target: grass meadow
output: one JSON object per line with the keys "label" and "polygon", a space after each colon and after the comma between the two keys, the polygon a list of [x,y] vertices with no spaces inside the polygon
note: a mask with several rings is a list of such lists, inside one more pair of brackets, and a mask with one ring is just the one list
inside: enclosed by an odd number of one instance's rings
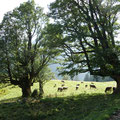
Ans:
{"label": "grass meadow", "polygon": [[[44,98],[49,97],[49,98],[54,97],[62,97],[73,96],[81,94],[105,94],[105,92],[104,92],[106,87],[111,87],[109,86],[115,87],[116,85],[116,83],[114,82],[93,82],[97,89],[91,88],[91,90],[89,85],[92,83],[90,82],[83,82],[83,83],[75,81],[65,81],[65,83],[62,83],[61,80],[52,80],[48,82],[44,85]],[[21,90],[19,87],[11,85],[11,86],[6,87],[1,89],[0,92],[0,101],[3,100],[9,99],[11,98],[20,97],[22,95]],[[68,89],[62,92],[58,92],[58,87],[62,87],[60,86],[63,84],[68,87]],[[34,83],[34,85],[32,87],[32,91],[39,88],[39,84],[38,83]],[[76,88],[76,84],[80,84],[79,88],[77,91]],[[56,84],[56,87],[53,86]],[[85,85],[88,85],[86,88]]]}
{"label": "grass meadow", "polygon": [[[106,95],[104,91],[106,87],[111,87],[109,86],[115,87],[117,83],[113,82],[94,82],[94,86],[95,85],[97,89],[91,88],[90,90],[90,86],[91,82],[82,82],[84,83],[73,81],[65,81],[64,85],[68,87],[68,89],[62,92],[58,92],[57,89],[63,84],[61,81],[57,80],[51,80],[44,85],[44,94],[43,99],[39,99],[39,98],[35,99],[29,98],[27,102],[23,102],[21,99],[21,89],[16,86],[10,86],[4,87],[0,86],[1,87],[0,92],[0,120],[109,120],[110,116],[120,110],[120,96],[116,95],[111,95],[112,91]],[[38,89],[38,83],[35,83],[32,88],[32,92],[34,89]],[[80,86],[78,90],[74,89],[76,88],[76,84],[80,84]],[[85,85],[89,85],[86,88]],[[56,84],[56,87],[53,86]]]}

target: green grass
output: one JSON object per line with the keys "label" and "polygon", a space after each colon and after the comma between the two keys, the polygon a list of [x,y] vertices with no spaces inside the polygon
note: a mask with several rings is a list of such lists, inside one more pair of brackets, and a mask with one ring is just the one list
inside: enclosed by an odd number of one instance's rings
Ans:
{"label": "green grass", "polygon": [[[26,103],[22,102],[20,97],[21,95],[21,91],[18,87],[10,86],[6,87],[8,88],[2,88],[0,91],[5,89],[6,90],[4,94],[0,94],[0,120],[108,120],[111,114],[120,109],[120,96],[117,96],[109,94],[105,95],[104,91],[107,86],[116,86],[115,82],[108,82],[100,83],[95,82],[94,84],[96,85],[97,89],[95,90],[96,89],[85,88],[86,83],[88,85],[92,82],[84,82],[82,85],[80,82],[66,81],[65,80],[65,85],[68,86],[68,90],[67,90],[63,92],[57,92],[57,88],[62,85],[61,81],[60,81],[54,80],[56,81],[49,81],[49,82],[45,84],[44,89],[45,93],[44,94],[44,98],[40,100],[41,99],[33,99],[29,98]],[[80,87],[76,92],[75,87],[77,83],[80,83]],[[38,88],[38,84],[37,83],[33,86],[32,90]],[[53,88],[54,84],[57,84],[57,87]]]}
{"label": "green grass", "polygon": [[[65,81],[65,84],[64,82],[65,86],[69,87],[67,88],[69,89],[63,92],[57,92],[58,87],[62,87],[61,86],[63,83],[59,80],[52,80],[48,82],[44,85],[44,98],[49,97],[62,97],[73,96],[81,94],[96,94],[94,93],[101,94],[105,94],[105,92],[104,92],[106,87],[111,86],[116,86],[116,83],[114,82],[94,82],[94,85],[98,88],[96,89],[90,89],[89,84],[90,86],[91,82],[85,82],[83,83],[74,81]],[[3,90],[8,91],[6,92],[10,94],[5,94],[7,93],[3,94],[2,95],[1,90],[0,91],[1,95],[0,93],[0,101],[3,100],[4,100],[16,97],[20,97],[22,95],[21,90],[19,87],[11,85],[11,86],[6,87],[2,89]],[[38,83],[34,83],[33,87],[32,88],[32,92],[34,89],[38,89],[39,87]],[[75,90],[76,84],[80,83],[78,84],[80,84],[80,86],[78,90]],[[85,85],[88,85],[87,89],[86,87],[85,89]],[[56,87],[54,87],[54,84],[56,84]]]}

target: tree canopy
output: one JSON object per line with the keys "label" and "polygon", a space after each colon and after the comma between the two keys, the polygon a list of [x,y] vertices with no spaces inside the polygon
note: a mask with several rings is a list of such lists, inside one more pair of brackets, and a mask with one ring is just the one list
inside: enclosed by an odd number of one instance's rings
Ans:
{"label": "tree canopy", "polygon": [[50,11],[49,16],[51,16],[54,20],[54,24],[50,24],[51,31],[54,27],[55,32],[50,34],[54,34],[54,39],[55,47],[60,47],[64,55],[63,69],[62,73],[74,74],[83,73],[89,71],[91,75],[109,76],[118,82],[117,83],[117,84],[120,89],[120,61],[119,56],[120,52],[119,45],[119,41],[114,38],[116,37],[120,26],[118,20],[119,16],[120,6],[120,1],[118,0],[64,0],[56,0],[55,2],[50,5]]}
{"label": "tree canopy", "polygon": [[17,8],[10,12],[6,13],[1,24],[0,25],[0,42],[2,46],[0,49],[1,56],[0,59],[0,68],[1,66],[0,73],[0,78],[2,75],[3,80],[6,80],[15,85],[17,85],[22,88],[23,97],[24,96],[29,96],[31,92],[30,86],[32,85],[34,80],[33,79],[38,76],[40,71],[45,67],[54,56],[52,53],[54,53],[54,49],[48,49],[45,43],[45,39],[47,39],[44,34],[45,28],[47,25],[49,21],[47,16],[43,13],[43,9],[40,7],[35,5],[35,4],[34,0],[30,1],[29,1],[22,4]]}

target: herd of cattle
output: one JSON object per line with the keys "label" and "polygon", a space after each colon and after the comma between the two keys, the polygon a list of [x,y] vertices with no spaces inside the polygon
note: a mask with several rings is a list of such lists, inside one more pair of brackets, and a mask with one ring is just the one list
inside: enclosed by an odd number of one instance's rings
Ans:
{"label": "herd of cattle", "polygon": [[[69,87],[65,86],[65,81],[64,80],[60,81],[62,82],[61,87],[59,87],[58,86],[57,91],[60,92],[67,90],[68,88]],[[110,91],[115,91],[116,88],[114,87],[106,87],[105,89],[105,93],[109,92]],[[91,88],[96,89],[98,88],[94,85],[95,84],[91,82],[91,84],[89,85],[85,85],[85,88],[90,87],[90,89],[93,89]],[[80,86],[80,84],[76,84],[75,89],[76,90],[78,90]],[[54,88],[55,87],[58,85],[54,84]],[[84,82],[81,82],[82,85]]]}

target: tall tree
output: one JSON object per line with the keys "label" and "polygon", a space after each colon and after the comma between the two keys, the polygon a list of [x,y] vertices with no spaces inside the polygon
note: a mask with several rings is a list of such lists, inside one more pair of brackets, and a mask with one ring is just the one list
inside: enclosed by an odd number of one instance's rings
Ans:
{"label": "tall tree", "polygon": [[44,13],[43,12],[42,8],[38,6],[36,6],[34,0],[32,0],[22,4],[17,8],[16,8],[12,11],[7,13],[4,17],[2,22],[0,25],[0,42],[2,43],[2,47],[0,48],[0,52],[2,56],[0,58],[0,67],[1,65],[0,71],[0,75],[2,75],[4,79],[5,80],[10,81],[11,84],[18,85],[22,90],[22,97],[26,97],[30,96],[31,92],[31,84],[32,86],[34,80],[33,79],[39,75],[39,73],[48,63],[54,56],[52,53],[52,48],[51,50],[47,48],[46,44],[44,44],[44,42],[46,38],[43,34],[44,29],[47,25],[48,21],[48,19]]}
{"label": "tall tree", "polygon": [[119,43],[115,38],[117,34],[116,34],[119,29],[118,19],[119,15],[120,5],[120,1],[118,0],[64,0],[57,0],[49,6],[51,11],[49,15],[55,20],[55,24],[51,25],[51,31],[53,28],[54,33],[51,33],[51,38],[53,34],[54,36],[54,42],[56,46],[57,47],[61,48],[61,49],[64,53],[65,60],[63,64],[64,66],[64,72],[61,73],[75,74],[82,73],[89,71],[91,75],[109,76],[114,79],[117,83],[117,88],[114,93],[120,93],[120,61],[119,56],[120,54]]}

